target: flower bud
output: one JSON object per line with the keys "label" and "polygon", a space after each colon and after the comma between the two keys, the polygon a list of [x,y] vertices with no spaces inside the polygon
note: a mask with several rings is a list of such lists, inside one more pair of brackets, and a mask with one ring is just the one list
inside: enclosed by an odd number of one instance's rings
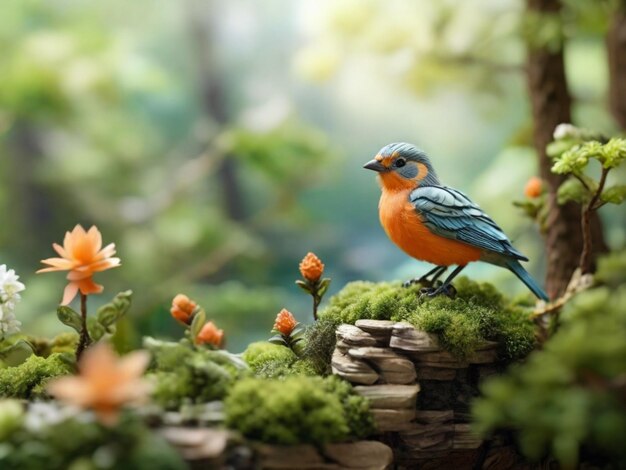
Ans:
{"label": "flower bud", "polygon": [[303,278],[310,282],[314,283],[318,281],[321,277],[324,271],[324,265],[318,257],[314,253],[310,252],[302,259],[299,265],[300,272]]}
{"label": "flower bud", "polygon": [[198,334],[195,339],[195,344],[210,344],[215,346],[219,348],[222,342],[224,333],[223,330],[217,328],[213,322],[207,322],[202,328]]}
{"label": "flower bud", "polygon": [[539,177],[533,176],[528,181],[525,186],[524,190],[524,194],[529,198],[535,198],[541,195],[543,188],[543,182]]}
{"label": "flower bud", "polygon": [[197,303],[193,301],[183,294],[179,294],[174,297],[170,311],[171,315],[177,320],[183,324],[188,325],[191,323],[194,312],[197,307]]}
{"label": "flower bud", "polygon": [[275,321],[274,325],[274,329],[280,333],[285,336],[289,336],[294,329],[298,323],[292,314],[292,313],[285,309],[282,309],[278,314]]}

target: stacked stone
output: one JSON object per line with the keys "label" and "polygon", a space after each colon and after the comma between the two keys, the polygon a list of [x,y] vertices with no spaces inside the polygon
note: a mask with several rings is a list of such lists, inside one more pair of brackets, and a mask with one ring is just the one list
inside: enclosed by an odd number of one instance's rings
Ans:
{"label": "stacked stone", "polygon": [[478,384],[481,379],[496,372],[497,342],[485,342],[467,359],[460,361],[441,347],[436,336],[417,329],[409,323],[372,320],[358,320],[355,325],[341,325],[337,330],[337,344],[332,359],[333,372],[351,382],[359,393],[371,399],[372,412],[380,433],[393,433],[385,437],[392,441],[398,464],[417,465],[428,460],[447,458],[454,454],[476,453],[483,441],[471,433],[469,422],[469,402],[478,392]]}

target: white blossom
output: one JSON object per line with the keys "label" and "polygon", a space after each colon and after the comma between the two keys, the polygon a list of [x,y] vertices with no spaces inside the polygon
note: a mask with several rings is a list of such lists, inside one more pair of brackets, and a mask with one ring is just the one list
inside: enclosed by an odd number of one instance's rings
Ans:
{"label": "white blossom", "polygon": [[553,135],[554,140],[559,140],[564,139],[570,137],[576,137],[579,133],[579,129],[571,124],[567,123],[560,123],[555,129]]}
{"label": "white blossom", "polygon": [[0,339],[18,332],[21,324],[15,317],[14,312],[15,306],[22,299],[19,293],[25,289],[24,284],[18,281],[19,278],[13,269],[8,269],[4,264],[0,266]]}

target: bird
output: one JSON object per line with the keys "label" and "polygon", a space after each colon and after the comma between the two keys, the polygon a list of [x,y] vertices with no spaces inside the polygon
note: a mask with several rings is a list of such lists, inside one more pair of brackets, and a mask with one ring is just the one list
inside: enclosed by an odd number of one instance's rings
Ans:
{"label": "bird", "polygon": [[[377,172],[382,192],[379,203],[379,216],[381,224],[389,238],[400,248],[411,257],[434,264],[434,268],[421,277],[404,284],[416,282],[429,286],[422,289],[422,294],[432,297],[443,294],[453,298],[455,292],[451,282],[470,262],[484,262],[509,269],[521,280],[536,297],[547,302],[549,298],[540,286],[523,267],[520,262],[529,260],[514,247],[501,228],[476,204],[460,191],[444,185],[440,181],[427,154],[412,144],[406,143],[392,143],[382,148],[372,160],[365,164],[364,168]],[[451,266],[457,266],[442,283],[434,283]]]}

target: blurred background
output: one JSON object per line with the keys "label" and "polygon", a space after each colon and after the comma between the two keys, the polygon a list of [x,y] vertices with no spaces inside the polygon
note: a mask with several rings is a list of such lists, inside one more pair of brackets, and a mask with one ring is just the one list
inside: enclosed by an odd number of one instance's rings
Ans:
{"label": "blurred background", "polygon": [[[524,184],[537,171],[528,98],[523,71],[525,22],[522,0],[410,1],[382,0],[203,0],[153,1],[24,0],[1,4],[0,17],[0,263],[15,269],[27,287],[17,313],[27,333],[48,335],[64,330],[54,313],[65,284],[63,275],[35,275],[40,260],[54,255],[51,246],[77,223],[99,226],[106,244],[115,241],[123,266],[96,276],[106,287],[103,295],[90,297],[91,310],[124,288],[134,290],[134,306],[123,332],[135,346],[141,334],[178,338],[183,331],[167,313],[172,297],[181,291],[199,302],[226,333],[228,348],[237,353],[250,341],[267,338],[277,312],[285,306],[302,321],[312,322],[309,300],[294,284],[300,259],[312,250],[326,263],[326,274],[332,278],[331,295],[352,279],[389,280],[414,278],[429,267],[408,258],[386,238],[376,216],[379,190],[373,174],[361,168],[382,146],[395,141],[411,141],[429,153],[442,181],[467,193],[503,227],[517,247],[531,258],[528,269],[541,280],[544,272],[541,237],[533,223],[511,204],[523,198]],[[604,43],[610,1],[568,0],[566,66],[574,103],[575,124],[611,134],[617,130],[606,109],[607,70]],[[512,295],[525,290],[508,271],[477,264],[466,271],[469,276],[493,282]],[[624,245],[625,214],[602,209],[610,246]]]}

